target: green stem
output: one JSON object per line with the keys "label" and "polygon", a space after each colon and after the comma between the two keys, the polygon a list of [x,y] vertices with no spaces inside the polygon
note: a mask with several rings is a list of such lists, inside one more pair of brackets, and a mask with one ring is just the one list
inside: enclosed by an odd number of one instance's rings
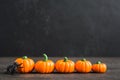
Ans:
{"label": "green stem", "polygon": [[97,61],[97,64],[101,64],[101,61]]}
{"label": "green stem", "polygon": [[27,56],[23,56],[23,59],[27,59],[28,57]]}
{"label": "green stem", "polygon": [[86,61],[85,57],[84,59],[83,57],[82,61]]}
{"label": "green stem", "polygon": [[67,62],[68,60],[68,58],[66,57],[64,57],[64,62]]}
{"label": "green stem", "polygon": [[44,57],[44,61],[47,61],[48,60],[48,56],[45,54],[43,54]]}

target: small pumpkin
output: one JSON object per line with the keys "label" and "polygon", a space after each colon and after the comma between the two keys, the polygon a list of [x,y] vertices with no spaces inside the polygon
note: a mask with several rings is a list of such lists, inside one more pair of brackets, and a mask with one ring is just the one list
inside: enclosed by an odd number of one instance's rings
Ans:
{"label": "small pumpkin", "polygon": [[34,61],[30,58],[26,57],[28,56],[23,56],[22,58],[18,58],[14,61],[18,64],[22,64],[18,67],[17,66],[17,71],[21,73],[27,73],[32,71],[34,67]]}
{"label": "small pumpkin", "polygon": [[65,73],[69,73],[74,72],[74,67],[75,65],[73,61],[68,59],[67,57],[64,57],[64,59],[58,60],[56,61],[55,66],[57,72]]}
{"label": "small pumpkin", "polygon": [[54,62],[51,60],[49,60],[47,55],[45,54],[43,54],[44,58],[44,60],[40,60],[36,62],[35,67],[36,72],[43,73],[50,73],[54,71]]}
{"label": "small pumpkin", "polygon": [[76,71],[78,72],[87,73],[91,71],[92,67],[92,66],[91,62],[87,60],[84,58],[81,60],[76,61],[75,66]]}
{"label": "small pumpkin", "polygon": [[93,72],[103,73],[107,71],[107,65],[106,64],[101,62],[102,61],[98,61],[97,63],[92,65],[92,68]]}

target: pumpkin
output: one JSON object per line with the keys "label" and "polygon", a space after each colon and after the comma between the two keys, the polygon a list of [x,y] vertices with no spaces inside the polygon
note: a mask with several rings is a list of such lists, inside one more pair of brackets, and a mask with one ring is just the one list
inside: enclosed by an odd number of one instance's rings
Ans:
{"label": "pumpkin", "polygon": [[64,59],[57,60],[55,64],[55,68],[57,72],[65,73],[69,73],[74,72],[74,67],[75,65],[73,61],[68,59],[67,57],[64,57]]}
{"label": "pumpkin", "polygon": [[21,64],[18,68],[17,66],[17,71],[21,73],[27,73],[32,71],[34,67],[34,61],[30,58],[26,57],[28,56],[24,56],[21,58],[17,58],[15,61],[16,63]]}
{"label": "pumpkin", "polygon": [[92,66],[91,62],[87,60],[84,58],[84,59],[76,61],[75,66],[76,71],[78,72],[87,73],[91,71],[92,67]]}
{"label": "pumpkin", "polygon": [[92,68],[93,72],[103,73],[106,72],[107,69],[107,65],[106,64],[101,62],[102,61],[98,61],[97,63],[92,65]]}
{"label": "pumpkin", "polygon": [[47,55],[45,54],[43,54],[44,58],[44,60],[38,60],[35,65],[35,68],[36,72],[43,73],[50,73],[54,71],[54,62],[51,60],[49,60]]}

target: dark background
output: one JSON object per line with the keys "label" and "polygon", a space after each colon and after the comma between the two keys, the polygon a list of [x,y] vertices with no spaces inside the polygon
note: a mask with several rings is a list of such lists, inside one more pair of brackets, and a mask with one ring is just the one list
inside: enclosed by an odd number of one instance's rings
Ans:
{"label": "dark background", "polygon": [[32,56],[41,56],[44,52],[48,54],[50,56],[120,56],[120,0],[0,0],[0,56],[21,56],[25,55]]}

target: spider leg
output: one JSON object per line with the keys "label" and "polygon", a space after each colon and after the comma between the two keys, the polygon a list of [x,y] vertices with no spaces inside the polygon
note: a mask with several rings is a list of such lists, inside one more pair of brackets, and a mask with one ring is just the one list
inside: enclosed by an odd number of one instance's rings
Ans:
{"label": "spider leg", "polygon": [[24,63],[20,63],[20,64],[17,65],[19,66],[23,64]]}

